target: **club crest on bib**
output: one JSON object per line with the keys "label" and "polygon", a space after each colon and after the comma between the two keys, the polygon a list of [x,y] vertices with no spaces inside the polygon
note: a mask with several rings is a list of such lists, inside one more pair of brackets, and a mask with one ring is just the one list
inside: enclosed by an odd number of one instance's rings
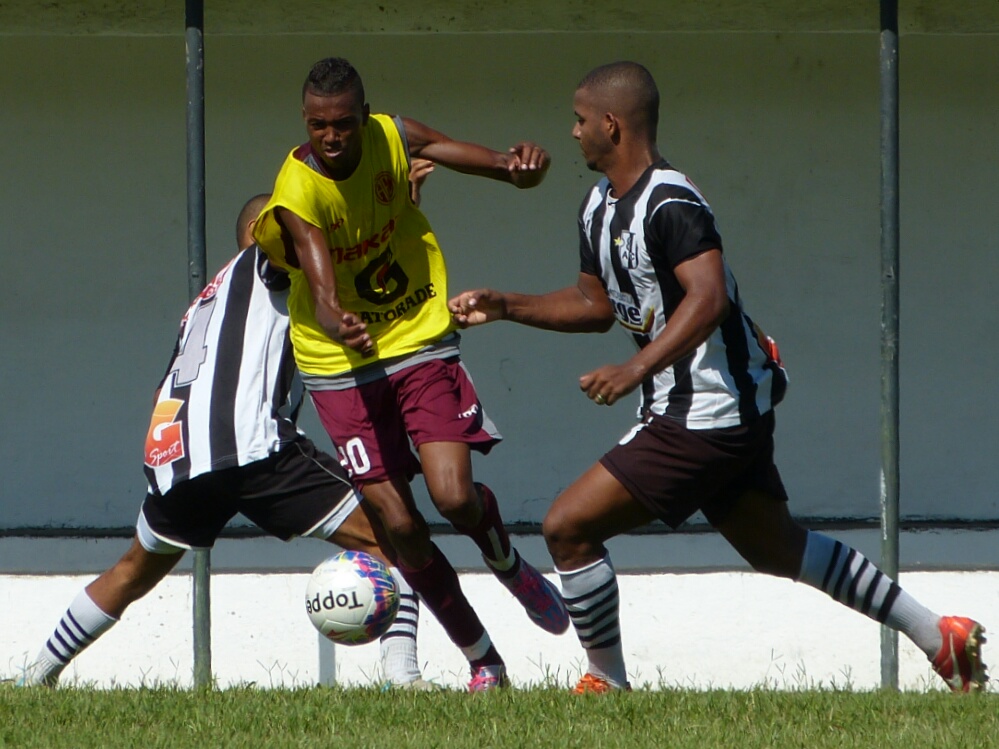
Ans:
{"label": "club crest on bib", "polygon": [[389,205],[393,199],[395,194],[395,181],[389,171],[382,171],[377,174],[374,179],[374,193],[377,201],[385,205]]}

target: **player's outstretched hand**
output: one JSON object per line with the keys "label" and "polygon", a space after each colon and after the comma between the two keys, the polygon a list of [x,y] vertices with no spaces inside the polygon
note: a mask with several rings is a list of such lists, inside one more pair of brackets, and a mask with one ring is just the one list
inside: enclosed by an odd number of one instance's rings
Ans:
{"label": "player's outstretched hand", "polygon": [[512,183],[519,188],[529,188],[540,184],[549,169],[551,161],[550,156],[546,150],[532,142],[521,142],[509,149],[508,169]]}
{"label": "player's outstretched hand", "polygon": [[466,291],[449,300],[448,307],[456,324],[463,328],[482,324],[504,318],[506,310],[502,293],[487,289]]}

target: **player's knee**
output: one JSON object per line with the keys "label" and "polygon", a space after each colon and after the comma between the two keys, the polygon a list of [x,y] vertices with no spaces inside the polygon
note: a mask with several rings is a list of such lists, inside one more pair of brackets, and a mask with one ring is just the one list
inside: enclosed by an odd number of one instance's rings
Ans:
{"label": "player's knee", "polygon": [[396,544],[410,544],[419,540],[428,535],[425,524],[410,515],[399,514],[383,520],[386,531],[391,541]]}
{"label": "player's knee", "polygon": [[470,492],[463,490],[457,490],[441,493],[434,496],[434,503],[441,515],[453,525],[460,527],[473,527],[478,525],[482,519],[483,513],[482,503],[474,489]]}
{"label": "player's knee", "polygon": [[556,503],[548,512],[542,522],[542,533],[549,551],[554,561],[559,565],[560,560],[568,559],[574,555],[575,550],[586,543],[584,535],[570,517],[560,510]]}

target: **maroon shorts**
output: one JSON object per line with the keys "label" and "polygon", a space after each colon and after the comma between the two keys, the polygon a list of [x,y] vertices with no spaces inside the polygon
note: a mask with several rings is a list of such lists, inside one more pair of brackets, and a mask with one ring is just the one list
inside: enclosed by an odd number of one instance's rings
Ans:
{"label": "maroon shorts", "polygon": [[311,390],[311,395],[321,421],[337,450],[342,464],[358,486],[383,481],[394,476],[403,476],[410,481],[420,470],[420,464],[410,445],[416,447],[429,442],[464,442],[480,452],[487,453],[502,437],[484,412],[471,380],[459,357],[422,362],[369,383],[342,390]]}
{"label": "maroon shorts", "polygon": [[671,527],[676,528],[699,509],[713,526],[724,521],[736,499],[748,490],[764,491],[782,502],[788,499],[779,473],[774,463],[774,416],[772,410],[751,424],[728,428],[693,430],[668,417],[654,416],[648,418],[599,461],[629,492],[635,499]]}

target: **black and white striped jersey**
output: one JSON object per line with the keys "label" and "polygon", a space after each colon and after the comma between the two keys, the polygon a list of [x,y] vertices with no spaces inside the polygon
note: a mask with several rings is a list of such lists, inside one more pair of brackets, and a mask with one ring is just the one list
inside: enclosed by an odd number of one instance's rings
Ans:
{"label": "black and white striped jersey", "polygon": [[199,294],[183,318],[177,343],[158,395],[145,444],[145,470],[151,491],[164,494],[178,483],[212,471],[244,465],[266,458],[299,435],[295,423],[304,392],[295,365],[288,334],[287,276],[272,268],[255,245],[234,257]]}
{"label": "black and white striped jersey", "polygon": [[[676,265],[705,251],[723,247],[710,206],[687,177],[662,160],[651,166],[625,195],[613,198],[606,177],[591,189],[582,203],[579,219],[581,271],[599,277],[613,305],[618,322],[629,332],[639,348],[644,347],[662,332],[684,294],[674,272]],[[727,319],[696,351],[643,382],[640,414],[666,414],[693,429],[720,428],[747,423],[770,410],[782,399],[787,383],[786,372],[764,350],[755,327],[742,306],[736,282],[726,262],[725,268],[731,311]]]}

